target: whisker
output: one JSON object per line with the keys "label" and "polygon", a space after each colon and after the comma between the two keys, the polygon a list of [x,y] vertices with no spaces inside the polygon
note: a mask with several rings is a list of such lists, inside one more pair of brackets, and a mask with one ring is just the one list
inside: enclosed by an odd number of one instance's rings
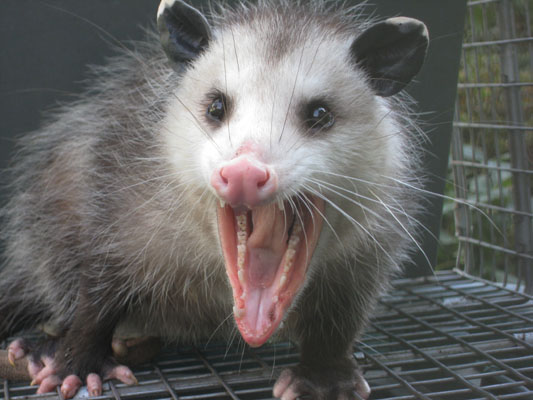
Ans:
{"label": "whisker", "polygon": [[504,236],[503,233],[489,216],[482,210],[478,207],[473,205],[467,201],[458,198],[454,198],[446,195],[433,192],[415,186],[392,177],[386,176],[381,176],[385,178],[392,180],[397,183],[410,188],[419,192],[433,196],[452,201],[459,204],[467,206],[481,213],[496,230],[501,236]]}
{"label": "whisker", "polygon": [[228,321],[228,319],[232,317],[233,313],[234,312],[230,312],[227,317],[222,320],[222,321],[215,329],[211,334],[207,340],[205,344],[204,350],[205,349],[206,349],[210,342],[213,338],[218,330]]}

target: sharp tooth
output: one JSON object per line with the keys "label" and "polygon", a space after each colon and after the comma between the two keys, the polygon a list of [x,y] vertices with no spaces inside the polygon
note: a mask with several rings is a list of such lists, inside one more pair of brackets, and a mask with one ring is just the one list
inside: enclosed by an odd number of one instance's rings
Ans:
{"label": "sharp tooth", "polygon": [[300,223],[299,218],[295,223],[292,234],[296,236],[299,235],[302,231],[302,227]]}
{"label": "sharp tooth", "polygon": [[244,286],[245,281],[244,280],[244,271],[243,269],[239,269],[238,274],[238,278],[240,283]]}
{"label": "sharp tooth", "polygon": [[291,249],[295,249],[298,244],[300,240],[299,233],[297,232],[293,232],[290,239],[289,238],[289,243],[288,248]]}
{"label": "sharp tooth", "polygon": [[247,225],[247,218],[245,214],[241,214],[236,216],[237,223],[239,231],[242,232],[246,233]]}
{"label": "sharp tooth", "polygon": [[234,305],[233,310],[234,314],[236,319],[241,319],[243,318],[245,314],[245,310],[243,309],[238,308],[235,306]]}
{"label": "sharp tooth", "polygon": [[287,276],[283,273],[280,279],[280,282],[279,287],[282,288],[283,288],[287,280]]}
{"label": "sharp tooth", "polygon": [[283,200],[280,198],[278,198],[277,203],[278,207],[280,211],[284,211],[284,207]]}
{"label": "sharp tooth", "polygon": [[224,201],[221,199],[219,199],[220,207],[223,208],[224,208],[226,204],[225,201]]}

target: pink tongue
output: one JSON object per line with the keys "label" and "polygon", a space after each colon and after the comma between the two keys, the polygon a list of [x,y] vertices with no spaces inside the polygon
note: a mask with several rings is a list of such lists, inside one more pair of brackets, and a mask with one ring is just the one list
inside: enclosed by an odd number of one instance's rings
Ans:
{"label": "pink tongue", "polygon": [[259,287],[263,288],[271,286],[277,272],[283,256],[286,249],[288,237],[288,225],[291,221],[286,213],[279,210],[277,206],[271,204],[266,206],[255,208],[252,213],[253,230],[247,241],[247,246],[249,259],[248,270],[249,284],[254,287]]}

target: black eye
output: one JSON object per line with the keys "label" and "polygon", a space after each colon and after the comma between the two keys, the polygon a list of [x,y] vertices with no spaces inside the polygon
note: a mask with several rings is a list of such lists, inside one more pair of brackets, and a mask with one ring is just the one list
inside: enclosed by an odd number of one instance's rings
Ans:
{"label": "black eye", "polygon": [[329,129],[334,125],[335,119],[333,114],[327,106],[323,104],[317,102],[313,102],[306,105],[305,110],[304,121],[308,129],[312,133]]}
{"label": "black eye", "polygon": [[207,117],[212,120],[217,122],[221,122],[225,118],[227,111],[227,101],[226,97],[222,94],[217,94],[212,101],[208,106],[206,112]]}

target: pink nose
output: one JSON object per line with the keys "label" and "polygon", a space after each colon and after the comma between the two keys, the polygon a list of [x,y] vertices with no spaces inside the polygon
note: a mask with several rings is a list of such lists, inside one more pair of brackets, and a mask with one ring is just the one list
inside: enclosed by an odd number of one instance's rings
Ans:
{"label": "pink nose", "polygon": [[211,178],[211,183],[220,198],[234,207],[243,205],[252,208],[270,199],[277,190],[277,177],[274,171],[270,167],[255,159],[247,155],[237,157],[215,170]]}

